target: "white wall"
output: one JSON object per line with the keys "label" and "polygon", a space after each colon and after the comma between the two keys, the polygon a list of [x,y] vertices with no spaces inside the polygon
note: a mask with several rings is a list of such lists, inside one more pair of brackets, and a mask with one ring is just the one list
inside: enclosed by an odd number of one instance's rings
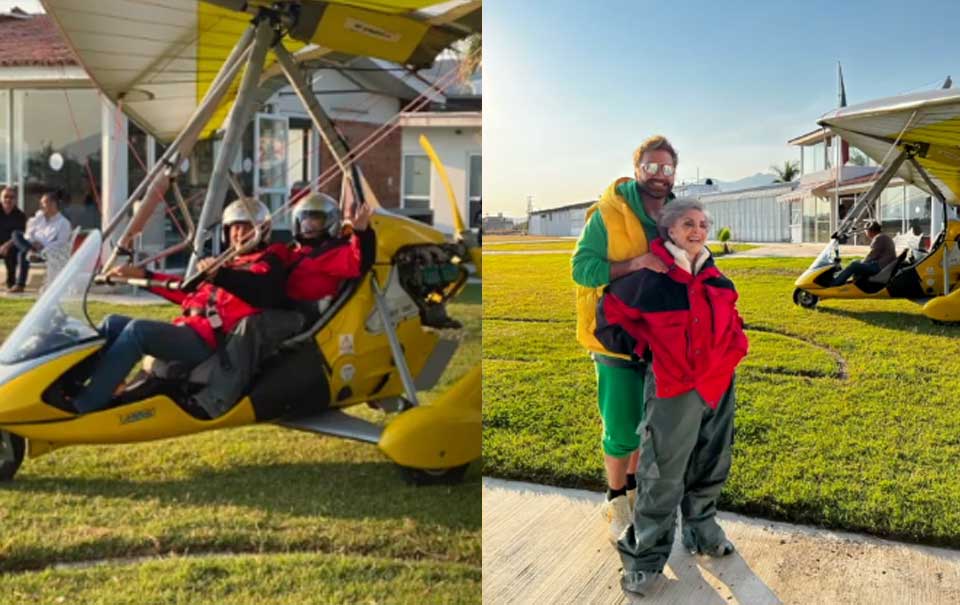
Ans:
{"label": "white wall", "polygon": [[720,228],[729,227],[734,241],[765,242],[786,242],[791,240],[790,223],[790,203],[778,201],[777,197],[794,189],[793,183],[738,191],[702,195],[698,199],[705,204],[713,224],[708,237],[715,240]]}
{"label": "white wall", "polygon": [[[426,155],[418,141],[421,134],[425,134],[444,165],[454,191],[464,223],[469,225],[468,202],[468,193],[469,177],[468,172],[470,156],[482,154],[481,131],[480,127],[425,127],[405,126],[402,132],[402,155]],[[433,225],[441,231],[452,234],[455,229],[446,190],[435,169],[431,167],[430,205],[433,212]]]}
{"label": "white wall", "polygon": [[[391,96],[366,93],[351,93],[347,94],[318,94],[317,98],[321,105],[333,120],[347,120],[380,124],[389,121],[401,109],[399,100]],[[335,90],[352,90],[360,88],[357,84],[339,73],[331,70],[320,70],[313,77],[313,87],[314,91]],[[294,94],[290,86],[285,86],[272,96],[268,102],[276,107],[277,112],[306,117],[306,112],[298,97]],[[352,77],[363,84],[375,89],[373,85],[367,84],[359,74],[351,74]]]}
{"label": "white wall", "polygon": [[531,214],[528,232],[532,235],[555,236],[565,237],[572,236],[578,236],[584,227],[586,208],[567,208],[562,210],[544,211]]}

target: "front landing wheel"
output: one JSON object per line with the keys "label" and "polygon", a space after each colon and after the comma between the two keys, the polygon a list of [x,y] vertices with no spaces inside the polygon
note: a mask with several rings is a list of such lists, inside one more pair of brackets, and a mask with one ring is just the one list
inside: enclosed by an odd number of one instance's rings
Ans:
{"label": "front landing wheel", "polygon": [[457,484],[462,482],[469,464],[462,465],[444,469],[421,469],[398,465],[404,477],[407,481],[416,485],[446,485]]}
{"label": "front landing wheel", "polygon": [[819,297],[799,288],[796,288],[793,294],[793,299],[794,303],[799,305],[804,308],[810,309],[815,308],[819,301]]}
{"label": "front landing wheel", "polygon": [[4,482],[11,481],[19,468],[24,458],[25,446],[25,442],[23,438],[17,435],[4,431],[0,431],[0,482]]}

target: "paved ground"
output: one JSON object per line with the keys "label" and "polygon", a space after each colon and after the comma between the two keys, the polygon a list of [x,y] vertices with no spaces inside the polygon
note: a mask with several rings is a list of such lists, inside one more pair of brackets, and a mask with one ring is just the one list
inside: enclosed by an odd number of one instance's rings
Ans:
{"label": "paved ground", "polygon": [[[826,244],[822,243],[802,243],[798,244],[784,243],[757,243],[753,249],[744,251],[736,252],[733,257],[816,257],[822,252]],[[869,246],[860,246],[844,245],[841,251],[844,258],[858,256],[864,256],[869,250]]]}
{"label": "paved ground", "polygon": [[619,559],[612,545],[606,541],[606,526],[597,513],[603,494],[484,478],[483,491],[483,602],[491,604],[617,604],[621,603],[718,605],[736,603],[741,605],[796,604],[825,605],[943,605],[960,603],[960,552],[892,542],[861,535],[824,530],[721,513],[721,522],[739,552],[719,560],[686,555],[677,544],[655,593],[644,599],[627,599],[619,588]]}

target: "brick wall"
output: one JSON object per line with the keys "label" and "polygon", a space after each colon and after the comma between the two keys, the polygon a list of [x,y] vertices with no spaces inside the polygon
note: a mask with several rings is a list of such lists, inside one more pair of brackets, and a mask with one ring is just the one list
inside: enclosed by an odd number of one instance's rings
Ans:
{"label": "brick wall", "polygon": [[[360,158],[359,165],[382,205],[387,208],[395,208],[400,206],[401,157],[401,129],[395,129]],[[377,129],[379,125],[361,122],[338,120],[336,125],[347,141],[352,150]],[[326,145],[321,145],[320,167],[322,173],[336,164]],[[340,174],[321,190],[338,199],[340,192]]]}

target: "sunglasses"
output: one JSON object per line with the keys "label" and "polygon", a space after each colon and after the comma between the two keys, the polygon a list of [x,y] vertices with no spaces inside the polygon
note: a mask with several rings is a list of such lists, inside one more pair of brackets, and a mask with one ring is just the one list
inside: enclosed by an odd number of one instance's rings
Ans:
{"label": "sunglasses", "polygon": [[660,164],[656,162],[649,162],[641,164],[641,168],[648,174],[655,175],[660,171],[662,171],[663,175],[669,177],[674,175],[675,171],[674,165],[668,164]]}

